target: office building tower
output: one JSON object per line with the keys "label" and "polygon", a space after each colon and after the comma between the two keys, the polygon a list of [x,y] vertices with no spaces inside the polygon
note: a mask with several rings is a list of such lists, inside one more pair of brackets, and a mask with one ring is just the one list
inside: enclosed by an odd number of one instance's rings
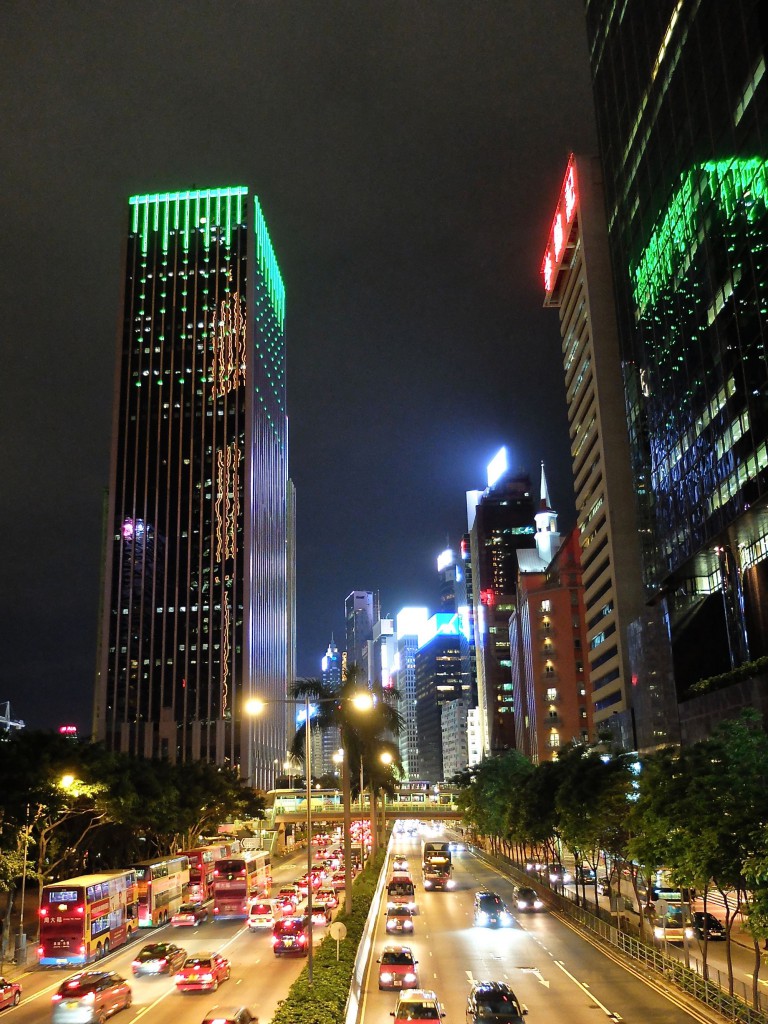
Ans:
{"label": "office building tower", "polygon": [[[318,731],[320,738],[320,747],[319,756],[313,763],[317,766],[314,775],[331,775],[338,769],[332,758],[341,747],[341,739],[339,727],[334,726]],[[331,691],[337,691],[341,688],[342,676],[342,658],[333,636],[326,651],[321,660],[321,677],[324,687]]]}
{"label": "office building tower", "polygon": [[437,558],[437,570],[439,581],[439,611],[451,614],[457,610],[458,568],[456,553],[450,548],[446,548]]}
{"label": "office building tower", "polygon": [[482,747],[482,730],[480,724],[480,717],[479,708],[470,706],[467,713],[467,731],[468,763],[470,766],[479,764],[483,758]]}
{"label": "office building tower", "polygon": [[[588,0],[586,16],[617,308],[634,485],[642,500],[643,576],[648,598],[660,608],[671,635],[676,683],[681,692],[696,681],[768,654],[768,623],[763,596],[768,578],[768,404],[768,261],[765,256],[768,239],[768,77],[766,73],[768,7],[753,0],[666,0],[662,2]],[[653,636],[645,649],[653,655]]]}
{"label": "office building tower", "polygon": [[476,708],[478,703],[475,635],[470,535],[463,534],[460,546],[460,560],[456,568],[457,575],[456,590],[456,610],[462,621],[460,636],[460,647],[462,663],[462,675],[468,687],[470,707]]}
{"label": "office building tower", "polygon": [[429,617],[428,608],[402,608],[396,617],[396,649],[393,668],[393,677],[398,697],[398,708],[403,722],[398,740],[403,778],[410,781],[420,780],[418,753],[418,735],[416,711],[416,683],[415,660],[419,644],[419,636],[425,628]]}
{"label": "office building tower", "polygon": [[246,716],[246,698],[285,700],[292,626],[288,621],[292,570],[286,563],[293,530],[289,527],[283,283],[259,200],[241,186],[134,196],[130,199],[121,324],[118,338],[100,658],[94,705],[94,735],[113,749],[180,762],[202,759],[237,768],[255,785],[267,789],[285,756],[286,704],[268,703],[260,718]]}
{"label": "office building tower", "polygon": [[369,657],[368,643],[373,637],[373,625],[380,617],[380,605],[378,592],[354,591],[347,596],[345,603],[346,645],[347,665],[355,664],[360,672],[361,681],[369,679]]}
{"label": "office building tower", "polygon": [[461,659],[458,639],[462,622],[457,614],[437,613],[430,618],[419,635],[419,644],[415,659],[416,712],[418,765],[420,778],[433,784],[443,781],[442,719],[442,706],[450,701],[469,697],[462,684]]}
{"label": "office building tower", "polygon": [[458,698],[444,703],[441,708],[441,734],[443,765],[442,780],[450,782],[453,777],[464,770],[469,765],[468,732],[468,716],[470,709],[469,701],[465,698]]}
{"label": "office building tower", "polygon": [[514,608],[518,549],[535,547],[534,502],[530,477],[524,473],[514,473],[509,470],[506,448],[502,448],[487,467],[488,485],[484,491],[467,491],[467,508],[470,543],[478,701],[482,734],[483,753],[490,756],[515,746],[514,714],[509,647],[509,617]]}
{"label": "office building tower", "polygon": [[613,727],[622,746],[635,748],[631,712],[632,670],[627,632],[643,611],[644,601],[634,487],[632,478],[612,280],[599,165],[594,157],[570,156],[543,262],[545,306],[559,308],[577,518],[581,536],[584,595],[594,722],[599,731],[604,723]]}

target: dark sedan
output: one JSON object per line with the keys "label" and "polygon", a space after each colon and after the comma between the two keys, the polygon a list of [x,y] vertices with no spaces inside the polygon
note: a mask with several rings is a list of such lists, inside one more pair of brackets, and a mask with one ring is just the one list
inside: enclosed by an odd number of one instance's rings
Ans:
{"label": "dark sedan", "polygon": [[169,974],[173,973],[184,961],[187,954],[185,950],[172,943],[161,942],[148,944],[143,947],[132,962],[132,971],[135,976]]}

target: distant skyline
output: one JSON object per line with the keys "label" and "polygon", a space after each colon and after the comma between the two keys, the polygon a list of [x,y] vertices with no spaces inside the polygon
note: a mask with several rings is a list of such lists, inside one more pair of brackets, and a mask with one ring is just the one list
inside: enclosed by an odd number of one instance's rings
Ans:
{"label": "distant skyline", "polygon": [[286,287],[290,474],[297,488],[298,675],[317,675],[330,638],[344,637],[344,600],[353,589],[379,590],[383,615],[409,604],[438,609],[437,554],[466,530],[465,491],[485,486],[485,465],[502,445],[536,483],[542,458],[563,535],[575,519],[557,312],[542,308],[541,262],[569,153],[596,151],[582,0],[393,2],[205,3],[56,4],[9,1],[0,53],[5,78],[0,100],[8,145],[2,176],[7,202],[0,282],[6,344],[0,399],[3,564],[0,699],[33,728],[72,722],[89,734],[94,677],[122,254],[129,194],[247,182],[259,192]]}

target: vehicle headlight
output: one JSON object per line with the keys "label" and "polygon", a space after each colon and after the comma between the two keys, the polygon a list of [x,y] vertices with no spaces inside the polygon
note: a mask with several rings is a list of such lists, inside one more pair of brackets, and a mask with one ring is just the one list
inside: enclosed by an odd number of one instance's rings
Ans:
{"label": "vehicle headlight", "polygon": [[565,871],[563,875],[563,881],[567,883],[571,881],[572,877],[569,872]]}
{"label": "vehicle headlight", "polygon": [[450,889],[450,888],[454,888],[456,883],[454,879],[449,879],[446,884],[446,887]]}
{"label": "vehicle headlight", "polygon": [[380,980],[385,983],[388,983],[392,981],[393,976],[391,972],[382,972],[380,975]]}
{"label": "vehicle headlight", "polygon": [[412,972],[409,972],[404,975],[404,981],[410,983],[416,981],[416,974]]}
{"label": "vehicle headlight", "polygon": [[502,912],[500,915],[500,922],[503,924],[508,924],[511,922],[511,918],[510,914],[506,912]]}
{"label": "vehicle headlight", "polygon": [[533,904],[535,909],[540,909],[544,906],[542,901],[537,899],[538,900],[534,900],[534,904]]}
{"label": "vehicle headlight", "polygon": [[519,909],[526,909],[528,905],[527,901],[525,900],[517,900],[517,905]]}
{"label": "vehicle headlight", "polygon": [[478,921],[483,924],[488,922],[488,914],[484,912],[480,911],[477,916],[478,916]]}
{"label": "vehicle headlight", "polygon": [[413,922],[409,920],[405,920],[403,923],[403,928],[406,930],[412,930],[413,928]]}
{"label": "vehicle headlight", "polygon": [[660,926],[654,926],[654,934],[655,938],[660,939],[664,938],[664,928]]}
{"label": "vehicle headlight", "polygon": [[430,889],[432,884],[431,880],[426,880],[425,879],[424,884],[425,889]]}
{"label": "vehicle headlight", "polygon": [[686,938],[691,939],[695,937],[694,929],[691,927],[685,927],[685,934]]}

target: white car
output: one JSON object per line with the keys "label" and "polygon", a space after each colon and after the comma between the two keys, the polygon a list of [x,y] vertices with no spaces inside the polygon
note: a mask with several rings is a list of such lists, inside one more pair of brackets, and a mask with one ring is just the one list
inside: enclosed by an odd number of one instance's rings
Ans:
{"label": "white car", "polygon": [[[275,923],[276,917],[275,903],[271,900],[258,900],[250,904],[248,916],[248,924],[249,930],[254,931],[265,929],[271,929]],[[278,917],[283,917],[281,913]]]}

